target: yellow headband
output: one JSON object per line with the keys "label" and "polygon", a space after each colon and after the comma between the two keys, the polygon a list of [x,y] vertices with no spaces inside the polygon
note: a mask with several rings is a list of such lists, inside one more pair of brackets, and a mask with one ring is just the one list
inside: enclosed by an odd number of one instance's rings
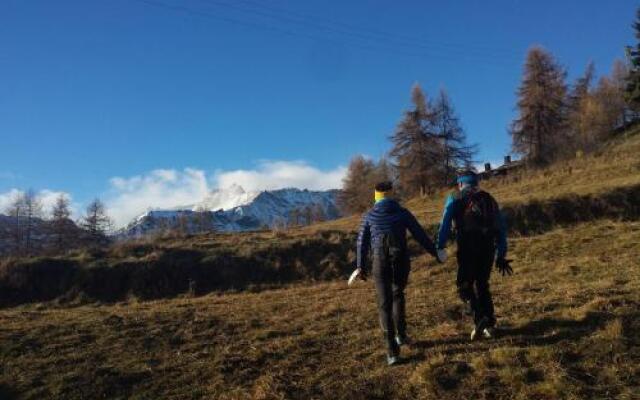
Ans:
{"label": "yellow headband", "polygon": [[382,192],[376,190],[374,194],[374,198],[376,202],[383,199],[388,197],[391,192],[391,191]]}

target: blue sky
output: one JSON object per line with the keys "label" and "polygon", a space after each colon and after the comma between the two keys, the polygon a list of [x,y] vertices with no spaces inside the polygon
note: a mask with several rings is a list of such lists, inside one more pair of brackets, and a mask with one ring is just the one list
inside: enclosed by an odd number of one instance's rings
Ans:
{"label": "blue sky", "polygon": [[[570,80],[582,72],[588,60],[594,60],[598,73],[608,73],[614,59],[624,57],[624,45],[633,43],[632,23],[637,3],[630,1],[402,1],[171,0],[47,1],[2,0],[0,10],[0,194],[24,188],[69,192],[78,208],[97,195],[117,203],[124,186],[135,195],[137,184],[169,178],[160,196],[191,181],[193,169],[204,173],[205,191],[233,177],[254,177],[246,184],[277,186],[276,178],[291,170],[310,175],[308,187],[330,186],[353,154],[382,155],[390,147],[387,139],[408,103],[411,84],[418,81],[430,95],[443,87],[449,91],[471,141],[480,144],[479,161],[499,160],[510,148],[506,128],[515,113],[515,95],[527,49],[537,43],[549,49],[568,70]],[[148,206],[159,206],[151,195]],[[305,186],[304,178],[291,181]],[[176,174],[153,174],[159,170]]]}

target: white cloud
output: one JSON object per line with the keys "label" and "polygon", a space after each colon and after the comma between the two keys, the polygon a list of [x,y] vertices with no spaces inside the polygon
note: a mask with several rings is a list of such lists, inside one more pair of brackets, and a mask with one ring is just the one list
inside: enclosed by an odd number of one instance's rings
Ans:
{"label": "white cloud", "polygon": [[43,205],[43,210],[47,216],[51,215],[54,206],[59,196],[63,196],[66,197],[70,204],[69,208],[70,208],[72,218],[78,217],[78,205],[73,202],[72,197],[69,193],[64,192],[60,191],[53,191],[45,189],[46,190],[41,190],[38,194],[38,196]]}
{"label": "white cloud", "polygon": [[105,200],[110,215],[114,220],[116,227],[122,227],[147,210],[157,208],[172,208],[192,205],[203,200],[208,193],[215,188],[227,188],[234,184],[240,185],[247,191],[270,190],[288,187],[315,190],[340,188],[347,168],[341,167],[326,171],[321,170],[301,161],[264,161],[259,163],[255,169],[245,170],[217,171],[209,176],[202,170],[188,168],[181,171],[173,169],[158,169],[145,174],[127,178],[115,177],[110,180],[111,188]]}
{"label": "white cloud", "polygon": [[[226,188],[236,184],[241,186],[247,191],[271,190],[290,187],[314,190],[327,190],[341,187],[346,168],[341,166],[330,170],[321,170],[302,161],[262,161],[253,169],[219,170],[212,174],[207,174],[203,170],[188,168],[183,170],[167,169],[156,169],[144,174],[128,177],[114,177],[109,180],[110,187],[104,197],[109,215],[113,218],[116,227],[121,227],[149,209],[170,208],[193,205],[203,200],[209,192],[216,188]],[[84,208],[71,201],[71,195],[65,192],[44,189],[37,193],[43,204],[43,210],[48,217],[59,194],[70,199],[72,215],[76,219]],[[0,193],[0,213],[4,213],[15,197],[23,193],[20,189],[13,189]]]}
{"label": "white cloud", "polygon": [[[69,193],[45,189],[37,192],[37,196],[43,207],[43,212],[45,217],[49,217],[57,199],[61,195],[65,196],[70,202],[70,209],[73,218],[77,215],[78,205],[72,202],[72,198]],[[16,198],[24,193],[22,190],[14,188],[6,192],[0,194],[0,213],[6,213],[7,209]]]}
{"label": "white cloud", "polygon": [[342,180],[346,172],[346,168],[341,166],[327,171],[320,170],[302,161],[263,161],[258,164],[257,168],[250,170],[216,171],[215,180],[218,187],[224,188],[236,183],[248,191],[259,190],[271,190],[289,187],[314,190],[324,190],[340,188],[342,184]]}
{"label": "white cloud", "polygon": [[117,228],[125,225],[137,216],[151,208],[170,208],[193,204],[203,199],[210,189],[204,171],[188,168],[182,171],[163,169],[154,170],[144,175],[133,176],[129,178],[115,177],[110,180],[111,188],[105,202],[108,208],[108,212],[113,219]]}
{"label": "white cloud", "polygon": [[3,193],[0,193],[0,213],[6,214],[7,210],[7,209],[10,205],[18,196],[22,194],[23,193],[19,190],[15,188]]}

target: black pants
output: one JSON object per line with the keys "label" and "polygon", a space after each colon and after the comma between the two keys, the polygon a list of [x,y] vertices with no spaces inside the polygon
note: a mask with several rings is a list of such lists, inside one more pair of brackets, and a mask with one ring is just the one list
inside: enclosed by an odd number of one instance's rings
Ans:
{"label": "black pants", "polygon": [[483,318],[487,318],[489,327],[494,326],[496,322],[493,303],[489,281],[495,255],[495,245],[490,241],[481,237],[470,237],[459,240],[458,245],[457,259],[458,263],[457,284],[459,295],[462,300],[469,303],[474,315],[474,321],[477,325]]}
{"label": "black pants", "polygon": [[406,327],[405,298],[404,291],[407,284],[410,268],[409,259],[406,254],[392,259],[381,250],[373,251],[373,258],[372,273],[376,287],[378,308],[380,324],[383,331],[385,341],[388,349],[389,355],[397,355],[399,350],[397,343],[395,341],[395,336],[406,337]]}

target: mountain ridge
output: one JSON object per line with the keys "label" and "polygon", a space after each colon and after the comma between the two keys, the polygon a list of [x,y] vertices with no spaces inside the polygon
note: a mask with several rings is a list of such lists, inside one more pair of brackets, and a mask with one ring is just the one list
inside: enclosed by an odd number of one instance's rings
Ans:
{"label": "mountain ridge", "polygon": [[128,224],[116,232],[116,236],[130,238],[168,230],[181,230],[187,233],[207,231],[234,232],[257,230],[264,228],[272,228],[335,219],[341,216],[336,203],[338,190],[315,191],[306,189],[290,188],[256,191],[246,191],[238,184],[225,189],[215,189],[199,203],[167,209],[151,209],[135,218]]}

